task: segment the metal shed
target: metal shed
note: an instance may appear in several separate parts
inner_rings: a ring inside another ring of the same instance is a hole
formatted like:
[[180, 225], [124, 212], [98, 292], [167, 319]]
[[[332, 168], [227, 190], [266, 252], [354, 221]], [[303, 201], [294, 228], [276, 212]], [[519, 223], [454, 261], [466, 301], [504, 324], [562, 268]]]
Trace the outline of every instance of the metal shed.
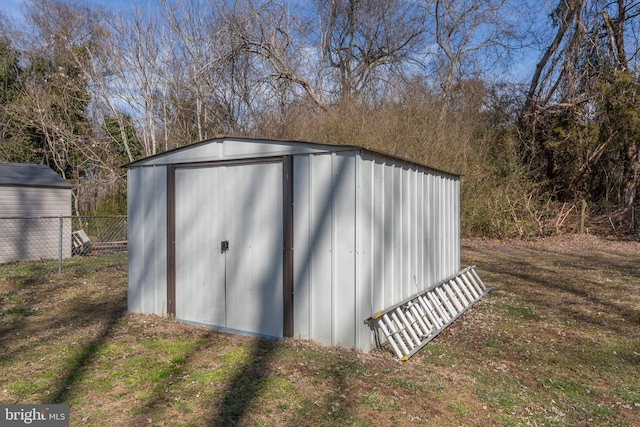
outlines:
[[71, 213], [71, 185], [46, 165], [0, 162], [0, 262], [48, 259], [71, 256], [71, 226], [69, 217]]
[[146, 158], [128, 165], [129, 311], [173, 316], [180, 320], [250, 334], [307, 339], [326, 345], [370, 350], [375, 345], [373, 331], [364, 321], [371, 313], [398, 302], [459, 272], [460, 176], [362, 147], [276, 140], [219, 137]]

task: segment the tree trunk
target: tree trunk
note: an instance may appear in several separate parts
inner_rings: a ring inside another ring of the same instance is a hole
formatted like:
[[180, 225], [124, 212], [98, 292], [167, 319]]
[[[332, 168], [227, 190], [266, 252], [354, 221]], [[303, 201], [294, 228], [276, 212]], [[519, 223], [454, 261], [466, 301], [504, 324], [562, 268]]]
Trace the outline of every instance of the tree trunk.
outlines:
[[637, 194], [638, 176], [638, 151], [640, 147], [640, 141], [636, 140], [627, 147], [626, 156], [625, 178], [625, 183], [623, 191], [623, 206], [626, 213], [630, 212], [635, 204]]

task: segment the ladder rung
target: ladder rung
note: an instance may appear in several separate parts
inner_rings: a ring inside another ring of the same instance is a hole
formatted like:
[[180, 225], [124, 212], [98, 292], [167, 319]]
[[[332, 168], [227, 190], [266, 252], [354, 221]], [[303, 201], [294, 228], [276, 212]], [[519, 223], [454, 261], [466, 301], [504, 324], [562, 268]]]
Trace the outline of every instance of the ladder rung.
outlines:
[[449, 298], [451, 302], [452, 302], [456, 309], [456, 314], [463, 310], [463, 306], [459, 300], [458, 296], [454, 291], [451, 285], [451, 281], [443, 285], [443, 287]]
[[462, 290], [458, 283], [457, 278], [456, 278], [451, 281], [451, 285], [453, 290], [457, 294], [460, 301], [463, 306], [463, 308], [468, 306], [470, 301]]
[[427, 297], [421, 294], [418, 298], [420, 305], [423, 309], [431, 321], [435, 329], [439, 329], [444, 323], [440, 318], [435, 311], [435, 308], [431, 304]]
[[416, 317], [422, 328], [425, 336], [429, 334], [433, 328], [433, 326], [428, 318], [426, 314], [422, 309], [420, 304], [418, 303], [411, 302], [409, 308], [414, 315]]
[[469, 274], [466, 276], [478, 294], [478, 295], [482, 295], [483, 293], [483, 291], [481, 287], [480, 287], [472, 274]]
[[427, 327], [424, 321], [423, 317], [419, 312], [417, 305], [411, 303], [408, 304], [406, 313], [414, 325], [417, 331], [419, 336], [422, 337], [427, 336], [431, 328]]
[[396, 325], [399, 332], [398, 336], [400, 339], [401, 348], [406, 349], [408, 346], [412, 348], [414, 347], [409, 336], [409, 335], [398, 318], [396, 312], [391, 312], [390, 315], [391, 318]]
[[483, 291], [487, 289], [487, 287], [486, 287], [481, 279], [474, 270], [470, 270], [471, 275], [475, 277], [479, 283], [480, 286]]
[[481, 293], [478, 293], [477, 289], [475, 287], [470, 281], [467, 276], [467, 274], [462, 274], [460, 277], [467, 286], [467, 289], [470, 291], [474, 298], [472, 299], [477, 300], [481, 295]]
[[402, 358], [403, 354], [398, 347], [396, 343], [396, 340], [392, 334], [387, 327], [387, 321], [388, 317], [385, 313], [382, 317], [378, 323], [395, 353], [398, 358]]
[[467, 302], [467, 305], [474, 301], [475, 298], [473, 296], [467, 288], [467, 287], [463, 280], [459, 277], [455, 279], [459, 287], [464, 294], [466, 298]]
[[413, 341], [410, 342], [412, 348], [420, 344], [420, 340], [415, 332], [412, 324], [408, 320], [403, 311], [398, 307], [395, 311], [402, 322], [405, 326], [405, 328], [408, 332]]
[[442, 325], [448, 323], [450, 317], [443, 304], [434, 291], [427, 294], [427, 297], [433, 306], [440, 317]]
[[446, 308], [449, 312], [450, 316], [448, 317], [452, 318], [456, 317], [458, 313], [451, 304], [448, 299], [445, 292], [440, 287], [436, 287], [435, 291], [439, 298], [443, 303]]

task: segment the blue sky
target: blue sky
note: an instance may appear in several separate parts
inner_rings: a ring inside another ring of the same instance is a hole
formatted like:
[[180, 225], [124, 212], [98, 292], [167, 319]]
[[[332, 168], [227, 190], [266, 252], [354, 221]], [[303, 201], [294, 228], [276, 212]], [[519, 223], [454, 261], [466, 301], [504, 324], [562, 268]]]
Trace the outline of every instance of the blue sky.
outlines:
[[8, 16], [13, 18], [18, 19], [21, 13], [20, 11], [20, 7], [24, 0], [3, 0], [0, 5], [0, 9]]
[[[27, 0], [0, 0], [0, 10], [4, 12], [8, 16], [18, 21], [21, 20], [21, 5]], [[129, 0], [83, 0], [87, 5], [96, 4], [107, 6], [122, 5], [130, 4], [133, 2]]]

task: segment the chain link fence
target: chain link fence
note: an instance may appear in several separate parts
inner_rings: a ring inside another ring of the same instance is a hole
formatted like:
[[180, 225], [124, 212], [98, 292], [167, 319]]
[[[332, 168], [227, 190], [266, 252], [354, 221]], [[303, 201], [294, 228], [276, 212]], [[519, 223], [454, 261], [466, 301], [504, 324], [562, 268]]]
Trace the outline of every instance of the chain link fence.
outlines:
[[0, 274], [3, 269], [12, 268], [28, 268], [34, 275], [70, 271], [94, 271], [108, 266], [127, 268], [127, 216], [58, 216], [56, 217], [8, 217], [0, 218]]

